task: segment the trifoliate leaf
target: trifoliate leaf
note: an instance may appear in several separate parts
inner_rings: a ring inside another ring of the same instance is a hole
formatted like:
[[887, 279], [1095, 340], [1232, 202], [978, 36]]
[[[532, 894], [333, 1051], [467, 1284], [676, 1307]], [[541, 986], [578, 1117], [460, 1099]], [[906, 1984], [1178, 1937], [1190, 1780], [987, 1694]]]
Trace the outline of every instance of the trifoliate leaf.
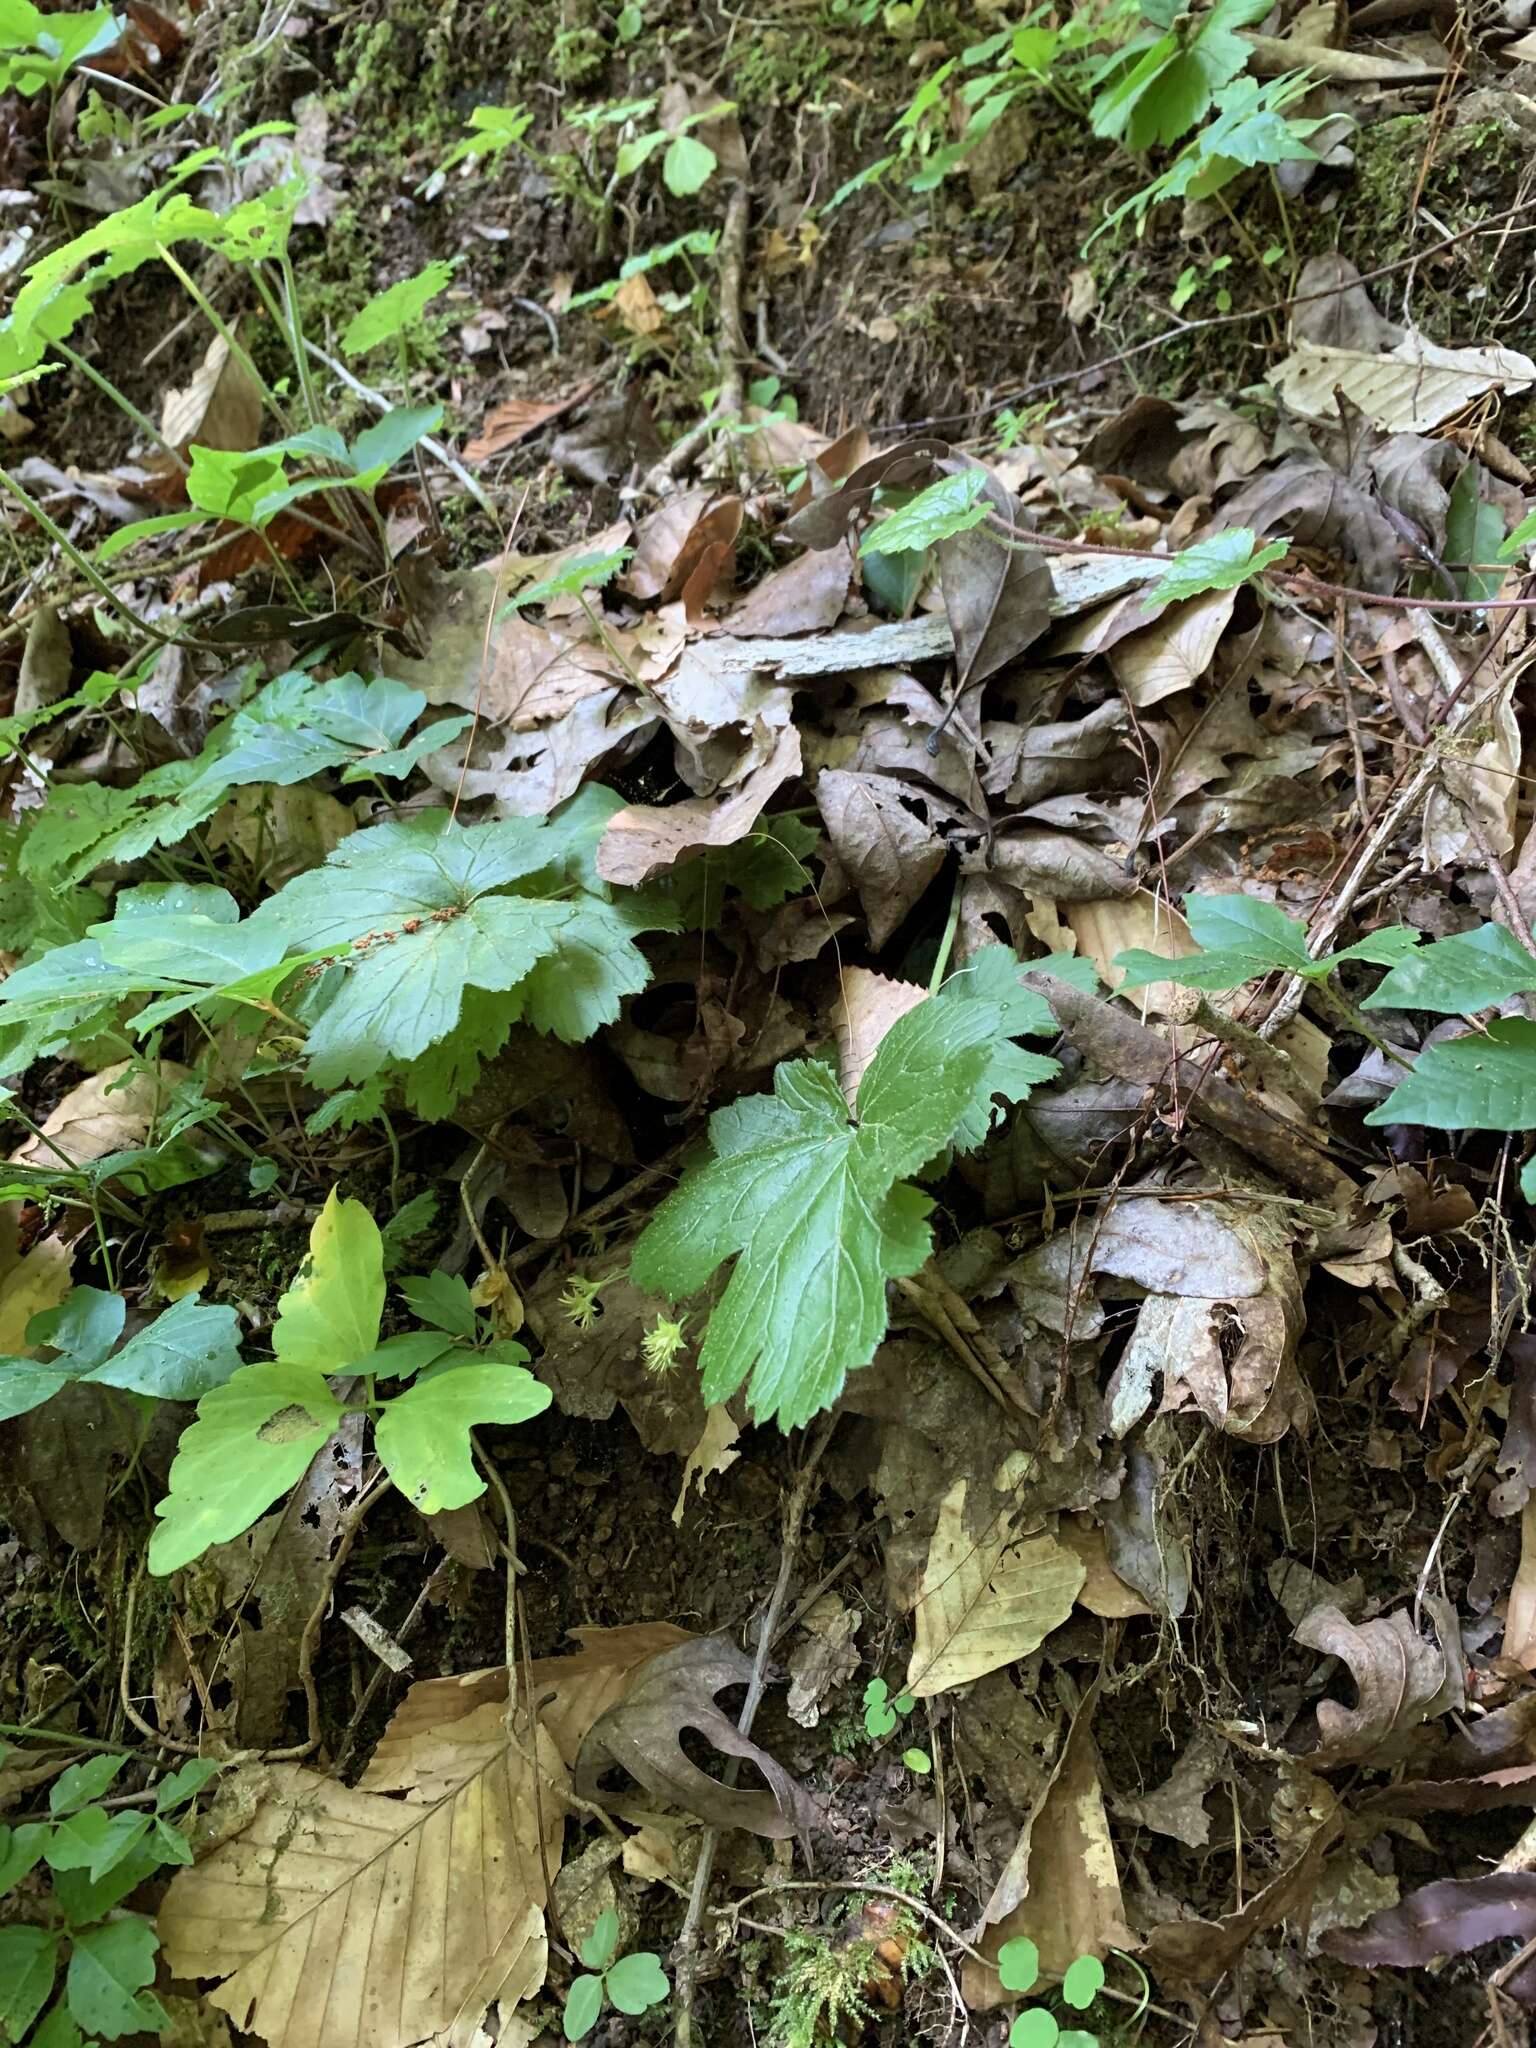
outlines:
[[481, 1424], [516, 1424], [529, 1420], [549, 1406], [552, 1393], [520, 1364], [459, 1364], [448, 1362], [431, 1369], [400, 1395], [382, 1405], [375, 1425], [375, 1446], [394, 1483], [420, 1512], [430, 1514], [465, 1506], [485, 1491], [486, 1483], [474, 1465], [468, 1431]]
[[1405, 953], [1361, 1006], [1365, 1009], [1421, 1009], [1443, 1014], [1471, 1013], [1498, 1004], [1510, 997], [1536, 989], [1536, 959], [1502, 926], [1489, 924]]
[[629, 2015], [638, 2015], [666, 2000], [670, 1994], [670, 1986], [657, 1953], [639, 1950], [623, 1957], [608, 1970], [605, 1981], [608, 1996], [619, 2011]]
[[986, 478], [983, 470], [967, 468], [955, 474], [941, 476], [866, 531], [858, 550], [862, 556], [926, 549], [935, 543], [981, 524], [987, 517], [990, 508], [981, 495]]
[[342, 1413], [321, 1372], [276, 1360], [246, 1366], [199, 1402], [196, 1421], [183, 1434], [170, 1473], [170, 1491], [155, 1509], [160, 1521], [149, 1542], [149, 1571], [162, 1576], [183, 1567], [211, 1545], [238, 1537], [295, 1484], [339, 1422]]
[[342, 354], [353, 358], [399, 336], [419, 323], [427, 305], [452, 282], [453, 263], [440, 260], [429, 263], [420, 272], [393, 285], [369, 302], [350, 322], [341, 339]]
[[1286, 554], [1290, 542], [1284, 539], [1257, 546], [1255, 532], [1246, 528], [1229, 528], [1180, 551], [1144, 594], [1145, 603], [1171, 603], [1208, 592], [1239, 587]]
[[929, 1198], [907, 1182], [956, 1139], [975, 1143], [998, 1075], [1010, 1089], [1027, 1087], [1000, 1044], [1018, 1024], [1017, 988], [1003, 1001], [949, 986], [896, 1021], [860, 1081], [855, 1122], [829, 1067], [808, 1060], [779, 1066], [772, 1095], [749, 1098], [717, 1111], [709, 1127], [715, 1158], [688, 1172], [636, 1241], [631, 1271], [638, 1286], [675, 1297], [699, 1290], [723, 1261], [736, 1254], [736, 1266], [710, 1322], [700, 1356], [704, 1398], [711, 1405], [726, 1401], [747, 1379], [754, 1416], [797, 1427], [837, 1398], [849, 1372], [868, 1362], [886, 1329], [886, 1281], [916, 1273], [929, 1254]]
[[1521, 1018], [1494, 1020], [1487, 1029], [1425, 1047], [1416, 1058], [1412, 1072], [1364, 1118], [1367, 1125], [1412, 1124], [1447, 1130], [1475, 1129], [1524, 1133], [1536, 1128], [1536, 1022]]
[[311, 1229], [308, 1254], [294, 1282], [279, 1300], [271, 1337], [276, 1356], [285, 1363], [325, 1373], [341, 1372], [375, 1349], [385, 1300], [381, 1235], [371, 1213], [360, 1201], [340, 1198], [334, 1187]]

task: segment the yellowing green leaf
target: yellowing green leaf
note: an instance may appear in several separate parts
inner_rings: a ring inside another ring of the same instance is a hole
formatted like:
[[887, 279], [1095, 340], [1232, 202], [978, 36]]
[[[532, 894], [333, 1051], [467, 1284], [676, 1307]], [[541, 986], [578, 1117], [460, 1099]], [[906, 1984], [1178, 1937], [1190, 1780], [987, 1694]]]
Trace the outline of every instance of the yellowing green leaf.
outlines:
[[287, 1364], [327, 1373], [342, 1372], [375, 1349], [385, 1298], [381, 1237], [374, 1219], [362, 1202], [340, 1198], [334, 1187], [311, 1230], [309, 1253], [295, 1281], [279, 1300], [272, 1338], [275, 1355]]
[[318, 1370], [281, 1361], [248, 1365], [200, 1401], [196, 1420], [184, 1433], [170, 1471], [170, 1492], [155, 1508], [159, 1523], [150, 1540], [148, 1560], [151, 1573], [163, 1576], [189, 1563], [211, 1545], [238, 1537], [299, 1480], [313, 1457], [337, 1426], [343, 1412]]

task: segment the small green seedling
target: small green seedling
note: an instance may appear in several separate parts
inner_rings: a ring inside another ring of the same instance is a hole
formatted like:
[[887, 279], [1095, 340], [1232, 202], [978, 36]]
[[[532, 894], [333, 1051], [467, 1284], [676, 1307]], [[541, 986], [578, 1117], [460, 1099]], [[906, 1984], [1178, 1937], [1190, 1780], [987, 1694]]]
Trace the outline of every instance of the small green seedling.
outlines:
[[580, 1945], [579, 1954], [588, 1971], [574, 1978], [566, 1998], [562, 2030], [567, 2041], [583, 2040], [597, 2025], [606, 2000], [625, 2015], [637, 2016], [667, 1999], [671, 1988], [656, 1953], [642, 1950], [614, 1960], [619, 1931], [618, 1913], [609, 1908], [600, 1914], [588, 1939]]
[[0, 2040], [19, 2041], [49, 2003], [63, 1966], [63, 1981], [48, 2012], [28, 2039], [51, 2048], [167, 2029], [171, 2021], [152, 1991], [159, 1940], [151, 1920], [120, 1905], [159, 1867], [193, 1863], [192, 1847], [170, 1817], [186, 1809], [221, 1766], [194, 1758], [155, 1786], [152, 1805], [114, 1810], [101, 1802], [130, 1756], [104, 1752], [67, 1768], [54, 1782], [49, 1796], [50, 1821], [0, 1825], [0, 1900], [43, 1862], [53, 1875], [38, 1918], [0, 1928]]
[[[1028, 2006], [1017, 2015], [1009, 2029], [1009, 2048], [1098, 2048], [1098, 2035], [1081, 2029], [1063, 2030], [1055, 2015], [1045, 2006]], [[1039, 1949], [1029, 1937], [1017, 1937], [1002, 1945], [996, 1963], [1003, 1989], [1025, 1995], [1035, 1987], [1040, 1974]], [[1077, 1957], [1067, 1969], [1059, 1990], [1062, 2002], [1076, 2012], [1085, 2012], [1093, 2003], [1106, 1980], [1103, 1965], [1096, 1957], [1087, 1954]]]
[[863, 1695], [865, 1732], [871, 1740], [878, 1740], [894, 1731], [899, 1716], [904, 1718], [912, 1712], [915, 1702], [911, 1694], [903, 1692], [892, 1700], [886, 1680], [876, 1676], [868, 1682]]

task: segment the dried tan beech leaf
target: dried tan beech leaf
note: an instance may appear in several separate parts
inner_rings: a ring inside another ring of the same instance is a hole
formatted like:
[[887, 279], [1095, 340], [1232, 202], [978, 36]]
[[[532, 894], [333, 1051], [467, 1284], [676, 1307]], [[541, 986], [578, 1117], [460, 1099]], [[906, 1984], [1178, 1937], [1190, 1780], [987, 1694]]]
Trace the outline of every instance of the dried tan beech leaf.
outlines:
[[830, 1018], [837, 1046], [839, 1082], [851, 1107], [855, 1101], [860, 1080], [887, 1032], [900, 1018], [927, 998], [928, 991], [917, 984], [894, 980], [864, 968], [852, 967], [843, 970], [838, 998], [832, 1009]]
[[801, 743], [798, 728], [788, 724], [779, 731], [771, 752], [723, 800], [703, 795], [665, 806], [629, 805], [615, 813], [608, 822], [596, 856], [597, 871], [605, 880], [634, 887], [705, 852], [737, 844], [752, 832], [767, 801], [801, 768]]
[[1209, 669], [1222, 635], [1230, 622], [1237, 597], [1236, 589], [1217, 589], [1169, 607], [1153, 625], [1120, 641], [1109, 654], [1109, 662], [1129, 701], [1140, 710], [1169, 695], [1193, 687]]
[[558, 1868], [564, 1823], [564, 1771], [552, 1742], [541, 1732], [539, 1798], [533, 1763], [505, 1743], [454, 1789], [432, 1800], [400, 1800], [350, 1788], [296, 1765], [272, 1765], [259, 1774], [258, 1801], [248, 1826], [174, 1879], [160, 1912], [158, 1932], [175, 1975], [225, 1979], [206, 1996], [242, 2028], [259, 2033], [273, 2048], [404, 2048], [429, 2038], [467, 2039], [493, 1998], [513, 2005], [542, 1986], [546, 1965], [544, 1870]]
[[924, 1570], [914, 1614], [914, 1645], [904, 1689], [920, 1699], [937, 1695], [1025, 1657], [1068, 1617], [1087, 1574], [1082, 1560], [1049, 1531], [1016, 1538], [1011, 1509], [985, 1501], [974, 1514], [978, 1533], [973, 1535], [966, 1516], [967, 1481], [962, 1477], [945, 1494]]
[[[587, 1730], [625, 1691], [652, 1656], [690, 1638], [688, 1632], [664, 1622], [646, 1622], [610, 1628], [590, 1627], [573, 1630], [582, 1647], [572, 1655], [535, 1660], [531, 1667], [531, 1697], [541, 1722], [567, 1764], [573, 1764]], [[382, 1792], [416, 1789], [423, 1783], [427, 1762], [447, 1730], [488, 1704], [502, 1705], [506, 1698], [506, 1667], [495, 1666], [453, 1677], [423, 1680], [410, 1687], [379, 1742], [361, 1782], [363, 1790]]]
[[143, 1146], [156, 1116], [164, 1113], [175, 1085], [190, 1078], [189, 1070], [165, 1060], [152, 1070], [142, 1066], [124, 1081], [132, 1062], [124, 1061], [101, 1070], [68, 1091], [46, 1118], [38, 1135], [27, 1138], [11, 1155], [16, 1163], [59, 1167], [61, 1154], [79, 1166], [115, 1152]]
[[164, 441], [184, 454], [192, 442], [217, 451], [242, 452], [255, 448], [261, 435], [262, 394], [242, 361], [231, 353], [229, 341], [216, 335], [187, 386], [167, 390], [163, 403], [160, 432]]
[[1270, 376], [1287, 408], [1305, 418], [1330, 421], [1338, 418], [1337, 390], [1361, 409], [1372, 424], [1389, 432], [1428, 432], [1474, 401], [1494, 393], [1524, 391], [1536, 378], [1536, 361], [1509, 348], [1449, 349], [1437, 346], [1413, 329], [1391, 351], [1379, 354], [1302, 342]]

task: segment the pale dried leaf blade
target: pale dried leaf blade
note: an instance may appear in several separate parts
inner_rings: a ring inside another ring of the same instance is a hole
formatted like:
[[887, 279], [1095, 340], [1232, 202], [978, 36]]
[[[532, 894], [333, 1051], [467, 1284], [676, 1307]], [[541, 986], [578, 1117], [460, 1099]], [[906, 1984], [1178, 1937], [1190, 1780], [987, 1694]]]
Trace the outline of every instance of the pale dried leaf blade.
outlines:
[[216, 451], [245, 452], [258, 446], [262, 417], [262, 395], [244, 362], [232, 353], [228, 339], [216, 335], [186, 386], [167, 390], [162, 406], [161, 435], [164, 441], [184, 454], [192, 442]]
[[[505, 1743], [456, 1790], [432, 1802], [395, 1800], [347, 1787], [296, 1765], [268, 1766], [249, 1826], [172, 1881], [157, 1923], [168, 1962], [177, 1976], [225, 1978], [208, 2000], [276, 2048], [401, 2048], [472, 2022], [498, 1994], [514, 2002], [540, 1987], [545, 1969], [544, 1868], [558, 1867], [564, 1822], [564, 1772], [552, 1742], [540, 1735], [540, 1799], [535, 1799], [535, 1765]], [[542, 1856], [536, 1817], [543, 1807]]]
[[1428, 432], [1474, 401], [1494, 393], [1524, 391], [1536, 378], [1536, 362], [1516, 350], [1494, 346], [1477, 349], [1446, 349], [1434, 344], [1412, 329], [1390, 352], [1379, 354], [1302, 342], [1270, 377], [1289, 410], [1312, 420], [1338, 419], [1337, 390], [1361, 410], [1374, 425], [1388, 432]]
[[740, 1458], [740, 1451], [734, 1448], [740, 1435], [739, 1427], [724, 1404], [707, 1408], [703, 1429], [686, 1462], [681, 1485], [672, 1514], [673, 1525], [680, 1525], [683, 1519], [691, 1485], [702, 1495], [708, 1478], [726, 1470]]
[[980, 1537], [971, 1535], [966, 1518], [967, 1481], [961, 1478], [945, 1494], [924, 1570], [914, 1614], [914, 1643], [905, 1689], [920, 1698], [933, 1697], [1027, 1655], [1067, 1618], [1087, 1575], [1082, 1561], [1049, 1531], [1015, 1540], [1013, 1516], [1005, 1506], [979, 1509]]
[[893, 980], [865, 968], [853, 967], [843, 970], [839, 995], [831, 1011], [831, 1022], [837, 1046], [839, 1082], [851, 1107], [855, 1103], [860, 1080], [887, 1032], [905, 1014], [927, 998], [928, 991], [917, 984]]

